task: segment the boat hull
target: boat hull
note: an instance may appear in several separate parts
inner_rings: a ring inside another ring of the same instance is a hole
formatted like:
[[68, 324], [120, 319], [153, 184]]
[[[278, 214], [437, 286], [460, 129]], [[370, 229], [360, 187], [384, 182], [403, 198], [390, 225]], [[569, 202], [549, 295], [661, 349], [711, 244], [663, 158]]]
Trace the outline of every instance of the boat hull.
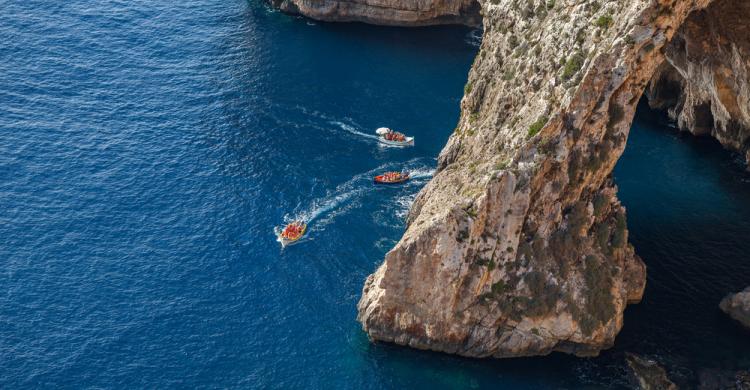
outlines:
[[394, 146], [406, 147], [407, 146], [413, 146], [414, 144], [414, 137], [406, 137], [405, 141], [402, 142], [396, 141], [387, 140], [380, 136], [379, 141], [380, 143], [385, 145]]
[[383, 180], [382, 176], [376, 176], [374, 179], [374, 184], [383, 185], [396, 185], [401, 184], [407, 182], [410, 178], [408, 176], [397, 181], [387, 181]]

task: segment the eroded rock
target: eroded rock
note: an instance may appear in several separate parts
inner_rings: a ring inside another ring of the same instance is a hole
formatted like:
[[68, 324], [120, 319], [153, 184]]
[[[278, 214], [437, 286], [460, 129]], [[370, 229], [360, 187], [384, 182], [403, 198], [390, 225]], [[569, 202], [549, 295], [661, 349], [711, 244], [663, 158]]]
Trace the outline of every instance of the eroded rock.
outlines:
[[734, 294], [730, 294], [723, 298], [719, 305], [722, 311], [723, 311], [746, 327], [750, 329], [750, 286], [741, 292]]
[[724, 390], [750, 390], [750, 371], [743, 370], [739, 371], [715, 369], [703, 369], [699, 374], [699, 381], [698, 390], [715, 390], [719, 389]]
[[402, 26], [419, 26], [445, 24], [461, 24], [471, 26], [477, 26], [481, 24], [480, 6], [477, 0], [431, 0], [427, 1], [419, 0], [269, 0], [272, 5], [287, 13], [303, 15], [310, 18], [323, 21], [346, 22], [363, 22], [372, 24]]
[[626, 353], [626, 360], [635, 381], [639, 388], [643, 390], [677, 390], [678, 388], [668, 377], [666, 371], [654, 360], [644, 358], [630, 353]]
[[727, 148], [742, 153], [750, 164], [750, 74], [750, 25], [747, 21], [750, 14], [750, 1], [716, 0], [711, 7], [694, 13], [682, 26], [666, 50], [667, 61], [660, 67], [647, 92], [652, 107], [665, 110], [681, 130], [697, 135], [712, 136]]

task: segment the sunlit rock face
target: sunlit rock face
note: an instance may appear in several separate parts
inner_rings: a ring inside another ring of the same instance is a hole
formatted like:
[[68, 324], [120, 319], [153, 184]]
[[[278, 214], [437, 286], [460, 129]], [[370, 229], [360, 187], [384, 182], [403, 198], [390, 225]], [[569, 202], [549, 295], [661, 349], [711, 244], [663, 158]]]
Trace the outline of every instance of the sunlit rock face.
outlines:
[[742, 153], [750, 163], [750, 52], [750, 1], [717, 0], [705, 10], [693, 13], [683, 25], [665, 51], [667, 60], [658, 70], [648, 89], [647, 94], [652, 107], [665, 110], [681, 129], [695, 134], [712, 136], [727, 148]]
[[383, 25], [404, 26], [419, 26], [445, 24], [460, 24], [472, 26], [481, 25], [480, 4], [475, 0], [310, 0], [270, 0], [271, 4], [277, 8], [287, 13], [303, 15], [320, 21], [352, 22], [352, 21]]
[[484, 34], [481, 49], [471, 69], [461, 105], [461, 120], [440, 155], [437, 173], [414, 201], [403, 238], [386, 256], [385, 262], [367, 279], [359, 305], [359, 321], [372, 339], [474, 357], [509, 357], [547, 354], [554, 350], [590, 357], [611, 346], [622, 325], [626, 304], [640, 301], [645, 283], [646, 268], [629, 243], [625, 212], [610, 175], [625, 146], [636, 104], [664, 60], [668, 45], [691, 14], [710, 5], [710, 0], [579, 1], [575, 0], [540, 1], [496, 0], [482, 3]]
[[731, 317], [746, 327], [750, 329], [750, 287], [749, 287], [742, 291], [734, 294], [727, 295], [720, 303], [720, 308]]
[[652, 106], [667, 110], [683, 130], [713, 136], [730, 148], [746, 153], [749, 117], [748, 60], [750, 2], [743, 0], [635, 0], [627, 1], [567, 0], [269, 0], [280, 10], [326, 21], [354, 21], [390, 25], [462, 24], [485, 27], [481, 48], [469, 74], [458, 125], [440, 155], [436, 176], [420, 193], [412, 206], [405, 234], [374, 274], [368, 276], [358, 308], [358, 318], [371, 339], [474, 357], [508, 357], [546, 354], [556, 350], [587, 357], [611, 346], [622, 325], [625, 305], [641, 300], [647, 270], [629, 243], [625, 209], [620, 203], [610, 174], [624, 149], [637, 103], [647, 88]]

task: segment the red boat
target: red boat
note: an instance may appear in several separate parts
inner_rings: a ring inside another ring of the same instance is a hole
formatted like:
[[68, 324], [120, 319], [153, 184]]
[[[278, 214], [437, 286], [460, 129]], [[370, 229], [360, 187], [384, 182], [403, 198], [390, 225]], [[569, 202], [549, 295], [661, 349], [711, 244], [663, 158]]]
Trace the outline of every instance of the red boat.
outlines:
[[375, 184], [383, 184], [387, 185], [404, 183], [410, 179], [410, 176], [408, 172], [387, 172], [382, 175], [375, 176], [374, 181]]

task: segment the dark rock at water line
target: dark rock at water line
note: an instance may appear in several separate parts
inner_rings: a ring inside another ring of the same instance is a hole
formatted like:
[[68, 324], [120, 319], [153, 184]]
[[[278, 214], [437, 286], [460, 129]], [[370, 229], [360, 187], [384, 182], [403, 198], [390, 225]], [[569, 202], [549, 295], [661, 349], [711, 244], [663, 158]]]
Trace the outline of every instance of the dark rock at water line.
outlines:
[[713, 369], [704, 369], [699, 374], [699, 390], [713, 390], [717, 389], [730, 390], [750, 390], [750, 371], [744, 370], [740, 371]]
[[644, 358], [631, 353], [627, 353], [626, 358], [632, 377], [638, 388], [645, 390], [676, 390], [678, 388], [668, 377], [664, 368], [659, 365], [656, 361]]

